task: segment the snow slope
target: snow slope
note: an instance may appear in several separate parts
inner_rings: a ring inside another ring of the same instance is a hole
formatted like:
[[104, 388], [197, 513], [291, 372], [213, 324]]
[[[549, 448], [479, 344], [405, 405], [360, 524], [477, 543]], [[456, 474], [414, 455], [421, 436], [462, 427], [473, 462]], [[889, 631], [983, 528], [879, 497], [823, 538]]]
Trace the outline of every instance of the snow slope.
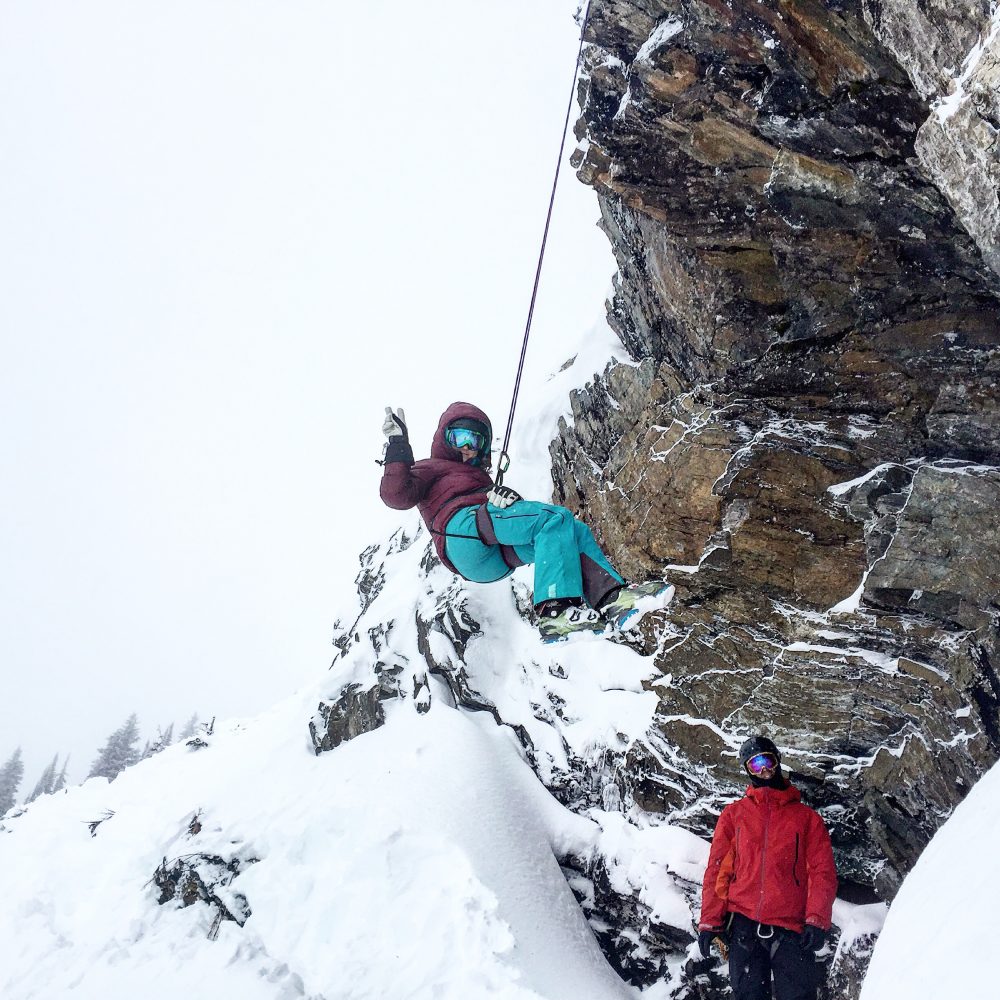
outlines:
[[[256, 720], [221, 726], [200, 751], [177, 746], [127, 771], [111, 785], [100, 779], [37, 802], [0, 837], [0, 994], [7, 1000], [95, 997], [239, 996], [243, 998], [513, 998], [623, 997], [629, 995], [601, 955], [551, 851], [554, 837], [587, 839], [591, 825], [557, 806], [518, 757], [507, 731], [482, 714], [464, 715], [439, 705], [419, 716], [410, 703], [395, 705], [387, 726], [315, 758], [303, 724], [316, 700], [312, 692], [294, 697]], [[159, 861], [196, 852], [259, 859], [233, 881], [254, 911], [244, 928], [226, 920], [215, 942], [206, 939], [214, 911], [207, 904], [158, 906], [150, 879]], [[113, 811], [92, 838], [85, 823]], [[197, 812], [203, 829], [187, 832]]]
[[876, 945], [860, 1000], [940, 1000], [945, 997], [966, 1000], [990, 1000], [1000, 995], [995, 969], [988, 960], [992, 944], [1000, 934], [1000, 913], [996, 904], [1000, 888], [1000, 867], [997, 863], [997, 831], [1000, 826], [1000, 765], [995, 765], [977, 784], [933, 838], [906, 879], [890, 909], [881, 937]]

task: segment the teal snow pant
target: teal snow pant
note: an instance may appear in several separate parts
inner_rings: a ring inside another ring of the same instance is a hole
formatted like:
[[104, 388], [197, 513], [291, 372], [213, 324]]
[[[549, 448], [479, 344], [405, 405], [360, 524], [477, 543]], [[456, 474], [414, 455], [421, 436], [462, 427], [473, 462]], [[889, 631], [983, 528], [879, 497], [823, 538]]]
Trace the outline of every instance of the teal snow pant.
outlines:
[[555, 598], [584, 598], [593, 607], [598, 607], [602, 600], [625, 583], [598, 546], [590, 529], [564, 507], [520, 499], [504, 510], [489, 505], [465, 507], [452, 516], [445, 529], [447, 557], [463, 577], [473, 582], [488, 583], [504, 578], [512, 572], [512, 565], [534, 564], [534, 604]]

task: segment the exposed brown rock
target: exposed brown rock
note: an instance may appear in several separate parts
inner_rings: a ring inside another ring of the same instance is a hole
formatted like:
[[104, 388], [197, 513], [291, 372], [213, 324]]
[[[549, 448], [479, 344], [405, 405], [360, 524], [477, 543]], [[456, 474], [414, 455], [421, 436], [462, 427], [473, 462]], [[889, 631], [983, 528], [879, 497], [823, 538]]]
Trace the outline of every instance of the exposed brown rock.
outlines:
[[[889, 898], [936, 828], [1000, 751], [1000, 525], [997, 521], [1000, 477], [1000, 285], [995, 270], [999, 143], [984, 141], [986, 122], [998, 127], [990, 45], [951, 115], [936, 114], [930, 103], [948, 92], [952, 73], [989, 27], [989, 4], [962, 0], [952, 8], [919, 0], [854, 3], [681, 0], [637, 3], [593, 1], [578, 126], [578, 176], [595, 188], [619, 268], [608, 319], [639, 367], [613, 368], [573, 400], [573, 419], [552, 446], [554, 496], [585, 515], [628, 574], [665, 576], [678, 587], [673, 604], [641, 634], [664, 678], [652, 686], [661, 700], [649, 749], [631, 748], [623, 779], [627, 800], [708, 834], [724, 797], [736, 793], [741, 776], [725, 763], [732, 739], [761, 729], [775, 736], [806, 794], [831, 824], [845, 891]], [[860, 966], [833, 979], [842, 997], [857, 995]]]

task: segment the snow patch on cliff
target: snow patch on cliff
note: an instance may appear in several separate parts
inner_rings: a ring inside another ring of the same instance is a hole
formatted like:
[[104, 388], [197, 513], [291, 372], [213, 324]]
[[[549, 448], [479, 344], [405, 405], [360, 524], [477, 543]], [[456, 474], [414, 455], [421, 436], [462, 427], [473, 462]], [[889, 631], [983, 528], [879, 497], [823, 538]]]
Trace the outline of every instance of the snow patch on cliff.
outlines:
[[649, 63], [654, 52], [679, 33], [683, 28], [683, 22], [676, 18], [667, 18], [656, 27], [638, 51], [635, 62]]
[[983, 34], [964, 59], [960, 72], [955, 78], [950, 93], [943, 97], [935, 104], [933, 112], [939, 121], [943, 122], [953, 116], [968, 98], [967, 85], [980, 66], [986, 53], [990, 50], [1000, 34], [1000, 5], [997, 5], [992, 14], [989, 30]]

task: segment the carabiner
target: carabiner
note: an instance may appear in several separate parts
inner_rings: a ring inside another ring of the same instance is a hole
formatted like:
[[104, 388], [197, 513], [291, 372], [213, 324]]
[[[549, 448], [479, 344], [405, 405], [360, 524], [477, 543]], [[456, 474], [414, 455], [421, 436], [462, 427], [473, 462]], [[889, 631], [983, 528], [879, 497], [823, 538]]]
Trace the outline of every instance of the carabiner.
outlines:
[[506, 451], [501, 451], [497, 464], [497, 472], [494, 478], [494, 485], [498, 487], [502, 486], [505, 473], [508, 469], [510, 464], [510, 458]]

